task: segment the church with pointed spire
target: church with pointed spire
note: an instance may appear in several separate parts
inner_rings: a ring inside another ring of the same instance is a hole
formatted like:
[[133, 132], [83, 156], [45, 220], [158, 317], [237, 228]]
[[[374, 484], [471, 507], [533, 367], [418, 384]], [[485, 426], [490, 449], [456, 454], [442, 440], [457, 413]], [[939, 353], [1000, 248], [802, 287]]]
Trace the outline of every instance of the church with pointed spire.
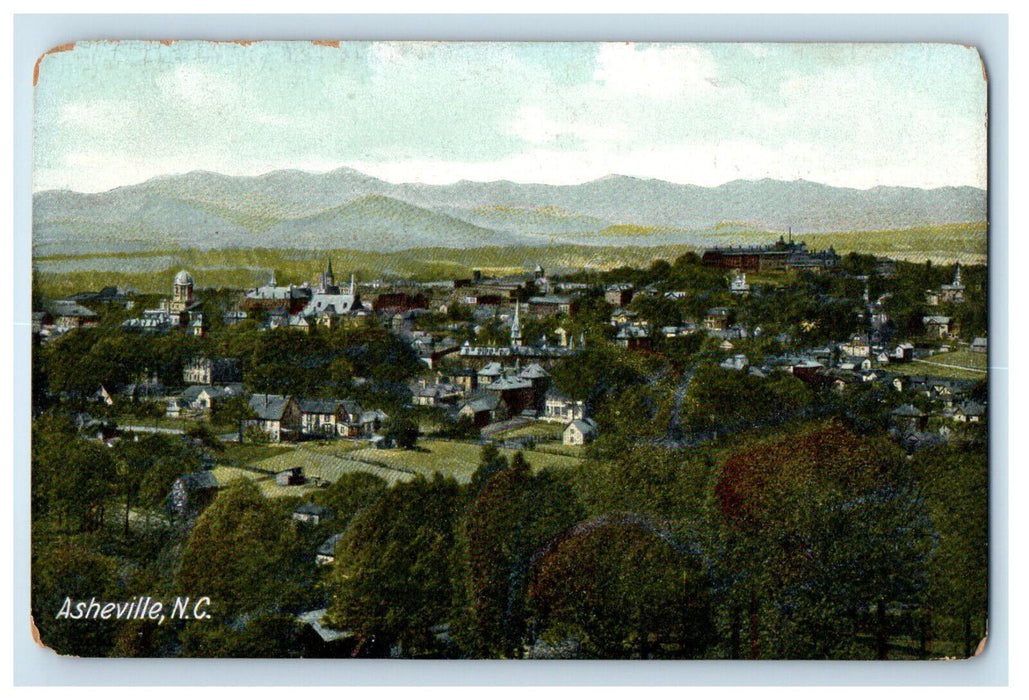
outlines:
[[327, 258], [326, 270], [319, 277], [318, 293], [325, 294], [339, 294], [340, 290], [339, 286], [335, 284], [335, 279], [332, 267], [331, 258]]
[[520, 303], [516, 301], [514, 317], [510, 329], [510, 343], [512, 348], [517, 348], [522, 346], [522, 333], [520, 321]]
[[944, 284], [939, 287], [937, 291], [930, 290], [926, 292], [926, 303], [931, 306], [936, 306], [940, 304], [956, 304], [965, 302], [965, 287], [962, 281], [960, 261], [956, 261], [954, 277], [950, 284]]

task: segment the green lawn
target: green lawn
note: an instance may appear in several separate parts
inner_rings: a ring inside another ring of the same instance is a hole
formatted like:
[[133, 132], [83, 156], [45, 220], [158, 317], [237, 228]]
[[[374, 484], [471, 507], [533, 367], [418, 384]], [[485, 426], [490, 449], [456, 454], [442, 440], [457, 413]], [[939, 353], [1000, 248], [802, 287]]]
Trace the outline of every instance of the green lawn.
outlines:
[[538, 421], [507, 430], [493, 435], [493, 438], [503, 440], [524, 437], [529, 437], [536, 438], [542, 441], [551, 440], [555, 440], [560, 441], [565, 427], [564, 424]]
[[987, 375], [987, 357], [985, 353], [974, 353], [968, 350], [960, 350], [952, 352], [941, 353], [911, 362], [889, 366], [889, 371], [914, 376], [926, 376], [959, 379], [984, 379]]
[[944, 364], [955, 365], [972, 369], [987, 370], [987, 354], [983, 353], [973, 352], [969, 350], [956, 350], [956, 351], [944, 353], [939, 353], [925, 359], [928, 361]]
[[[415, 478], [413, 474], [347, 458], [361, 446], [346, 440], [325, 444], [297, 446], [250, 446], [250, 450], [257, 459], [248, 460], [236, 458], [234, 467], [227, 459], [212, 471], [222, 486], [234, 479], [242, 477], [255, 481], [267, 497], [302, 495], [319, 489], [319, 483], [333, 483], [347, 473], [368, 472], [380, 477], [390, 484]], [[275, 483], [274, 473], [301, 466], [309, 482], [301, 486], [280, 486]]]
[[292, 448], [283, 445], [272, 443], [265, 444], [235, 443], [226, 443], [226, 449], [218, 457], [219, 464], [240, 467], [245, 467], [262, 460], [272, 457]]
[[[353, 452], [353, 458], [380, 462], [426, 475], [438, 472], [444, 476], [451, 476], [461, 483], [468, 482], [478, 465], [482, 446], [477, 444], [443, 440], [424, 440], [419, 442], [415, 450], [386, 449], [382, 450], [369, 448]], [[565, 455], [549, 454], [533, 451], [524, 451], [525, 456], [531, 465], [538, 470], [547, 467], [561, 468], [573, 466], [580, 462], [577, 458]], [[505, 448], [499, 451], [509, 459], [517, 451]]]
[[[680, 244], [617, 246], [597, 246], [563, 243], [542, 247], [420, 248], [388, 253], [350, 250], [222, 249], [208, 250], [172, 248], [120, 253], [63, 254], [38, 256], [33, 260], [39, 269], [38, 284], [41, 293], [53, 298], [106, 285], [128, 286], [143, 292], [165, 293], [167, 281], [182, 267], [200, 273], [207, 286], [245, 288], [252, 284], [253, 269], [275, 269], [280, 279], [304, 280], [330, 255], [340, 268], [359, 270], [371, 277], [384, 272], [424, 280], [470, 275], [472, 269], [481, 269], [488, 275], [526, 270], [525, 259], [534, 260], [548, 268], [579, 268], [610, 269], [660, 258], [670, 261], [688, 251], [699, 252], [713, 245], [748, 245], [775, 242], [782, 232], [744, 231], [713, 232], [704, 230], [684, 234]], [[816, 251], [833, 246], [841, 255], [852, 251], [914, 261], [985, 263], [987, 242], [986, 223], [939, 225], [887, 231], [851, 231], [794, 236]], [[621, 227], [607, 233], [628, 234], [644, 244], [656, 234], [668, 238], [667, 230], [642, 227]], [[140, 257], [158, 258], [167, 265], [162, 269], [140, 270], [135, 260]], [[110, 258], [110, 265], [96, 268], [96, 257]]]
[[530, 460], [536, 453], [552, 453], [577, 459], [582, 459], [584, 455], [585, 446], [581, 445], [566, 445], [562, 443], [547, 443], [536, 448], [529, 454]]

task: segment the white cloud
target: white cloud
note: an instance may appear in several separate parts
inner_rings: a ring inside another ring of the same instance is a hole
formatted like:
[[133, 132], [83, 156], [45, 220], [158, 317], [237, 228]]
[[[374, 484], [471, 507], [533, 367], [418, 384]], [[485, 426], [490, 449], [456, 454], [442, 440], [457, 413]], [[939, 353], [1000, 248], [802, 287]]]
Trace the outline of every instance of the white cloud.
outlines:
[[613, 123], [599, 124], [587, 122], [590, 116], [585, 110], [579, 111], [571, 109], [566, 105], [560, 105], [563, 119], [554, 118], [542, 107], [534, 105], [524, 105], [517, 111], [513, 120], [506, 124], [506, 132], [514, 135], [535, 146], [551, 143], [562, 137], [571, 137], [578, 141], [584, 149], [608, 148], [628, 136], [620, 126]]
[[635, 44], [609, 44], [601, 44], [597, 57], [597, 67], [593, 77], [596, 82], [615, 93], [644, 95], [651, 98], [664, 99], [685, 93], [703, 93], [714, 89], [715, 66], [708, 52], [700, 47], [691, 45], [651, 46], [642, 47]]
[[543, 109], [533, 106], [526, 106], [519, 109], [514, 119], [509, 125], [511, 133], [533, 144], [541, 144], [552, 140], [562, 131], [561, 127], [547, 116]]
[[122, 129], [128, 127], [136, 116], [139, 108], [138, 104], [127, 100], [94, 99], [68, 103], [61, 108], [59, 119], [62, 124], [71, 128], [93, 131], [108, 131]]
[[241, 85], [225, 76], [195, 64], [185, 63], [176, 67], [174, 71], [159, 77], [157, 81], [169, 103], [190, 109], [215, 109], [238, 104], [243, 97]]

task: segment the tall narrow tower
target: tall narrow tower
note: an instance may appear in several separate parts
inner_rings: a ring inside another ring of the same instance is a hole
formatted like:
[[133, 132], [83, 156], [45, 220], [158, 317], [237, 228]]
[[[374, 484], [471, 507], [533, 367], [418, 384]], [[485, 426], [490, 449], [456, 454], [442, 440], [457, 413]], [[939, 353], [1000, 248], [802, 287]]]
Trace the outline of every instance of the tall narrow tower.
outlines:
[[522, 336], [520, 322], [520, 302], [516, 300], [516, 304], [515, 315], [511, 327], [510, 336], [511, 347], [520, 347], [522, 344]]
[[331, 258], [327, 258], [327, 267], [325, 272], [323, 276], [323, 286], [328, 287], [334, 286], [334, 274], [332, 269]]

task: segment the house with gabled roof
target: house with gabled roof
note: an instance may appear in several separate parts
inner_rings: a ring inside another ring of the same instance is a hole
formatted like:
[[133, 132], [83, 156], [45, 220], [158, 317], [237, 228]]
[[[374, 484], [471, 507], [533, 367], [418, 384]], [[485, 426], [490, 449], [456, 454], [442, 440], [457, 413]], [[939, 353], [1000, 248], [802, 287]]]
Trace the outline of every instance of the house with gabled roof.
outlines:
[[211, 471], [202, 470], [180, 476], [173, 484], [168, 500], [168, 506], [176, 515], [189, 517], [197, 515], [214, 497], [219, 487], [219, 483]]
[[438, 383], [422, 387], [417, 388], [414, 394], [412, 401], [413, 405], [427, 406], [431, 407], [452, 405], [459, 401], [464, 392], [462, 388], [454, 384], [442, 383]]
[[593, 440], [597, 434], [597, 424], [592, 419], [584, 418], [585, 419], [573, 420], [567, 425], [562, 435], [562, 442], [566, 445], [584, 445]]
[[345, 422], [340, 418], [343, 411], [342, 402], [335, 399], [314, 399], [300, 398], [297, 402], [301, 415], [301, 430], [306, 435], [332, 436], [337, 434], [340, 423]]
[[648, 329], [644, 327], [630, 324], [626, 324], [621, 326], [615, 336], [615, 342], [622, 347], [631, 350], [636, 350], [647, 349], [651, 347], [651, 337]]
[[466, 416], [471, 418], [475, 427], [480, 428], [505, 417], [510, 413], [499, 394], [487, 392], [483, 392], [468, 398], [458, 409], [458, 416]]
[[707, 310], [703, 323], [704, 328], [714, 331], [721, 331], [726, 330], [729, 324], [729, 309], [725, 307], [715, 307]]
[[740, 371], [748, 367], [749, 363], [748, 358], [743, 354], [736, 354], [722, 361], [719, 366], [724, 369]]
[[859, 335], [854, 335], [849, 341], [840, 345], [839, 348], [842, 353], [848, 357], [853, 358], [863, 358], [871, 356], [871, 346], [865, 338]]
[[544, 401], [544, 410], [542, 419], [549, 422], [567, 423], [585, 418], [585, 402], [572, 399], [555, 387], [551, 387], [546, 393]]
[[256, 415], [256, 419], [243, 421], [243, 428], [254, 426], [266, 433], [273, 442], [278, 442], [282, 440], [296, 440], [302, 432], [302, 416], [300, 408], [296, 400], [290, 396], [267, 394], [253, 394], [250, 398], [248, 404], [250, 408]]
[[183, 381], [188, 384], [212, 385], [242, 382], [242, 364], [239, 359], [226, 357], [212, 358], [201, 356], [196, 356], [187, 361], [183, 369]]
[[90, 309], [72, 301], [63, 300], [54, 302], [51, 309], [54, 325], [60, 332], [84, 327], [97, 325], [100, 320], [99, 315]]
[[315, 563], [320, 566], [328, 565], [334, 562], [335, 558], [335, 550], [345, 533], [335, 533], [319, 546], [316, 552]]
[[359, 644], [359, 639], [352, 631], [341, 631], [330, 627], [323, 622], [328, 610], [323, 608], [306, 612], [295, 617], [300, 627], [299, 641], [302, 658], [349, 658], [353, 656]]
[[299, 505], [293, 512], [291, 518], [295, 521], [314, 526], [324, 523], [331, 520], [335, 517], [335, 511], [327, 507], [316, 504], [312, 502], [307, 502]]
[[923, 317], [922, 320], [927, 335], [940, 338], [950, 338], [953, 332], [952, 319], [946, 316], [933, 315]]
[[925, 413], [911, 404], [903, 404], [892, 411], [891, 416], [895, 424], [903, 430], [914, 431], [924, 430], [928, 419]]
[[363, 410], [358, 419], [359, 427], [359, 433], [361, 437], [372, 438], [389, 419], [388, 415], [380, 409]]
[[632, 301], [634, 291], [632, 283], [616, 283], [608, 286], [605, 290], [604, 299], [611, 305], [617, 307], [623, 307]]
[[953, 409], [953, 419], [957, 422], [980, 423], [985, 417], [986, 409], [983, 404], [973, 400], [966, 400]]
[[500, 396], [508, 407], [512, 414], [518, 414], [524, 410], [535, 408], [535, 393], [532, 381], [512, 374], [502, 376], [488, 385], [484, 387], [485, 391], [495, 393]]

